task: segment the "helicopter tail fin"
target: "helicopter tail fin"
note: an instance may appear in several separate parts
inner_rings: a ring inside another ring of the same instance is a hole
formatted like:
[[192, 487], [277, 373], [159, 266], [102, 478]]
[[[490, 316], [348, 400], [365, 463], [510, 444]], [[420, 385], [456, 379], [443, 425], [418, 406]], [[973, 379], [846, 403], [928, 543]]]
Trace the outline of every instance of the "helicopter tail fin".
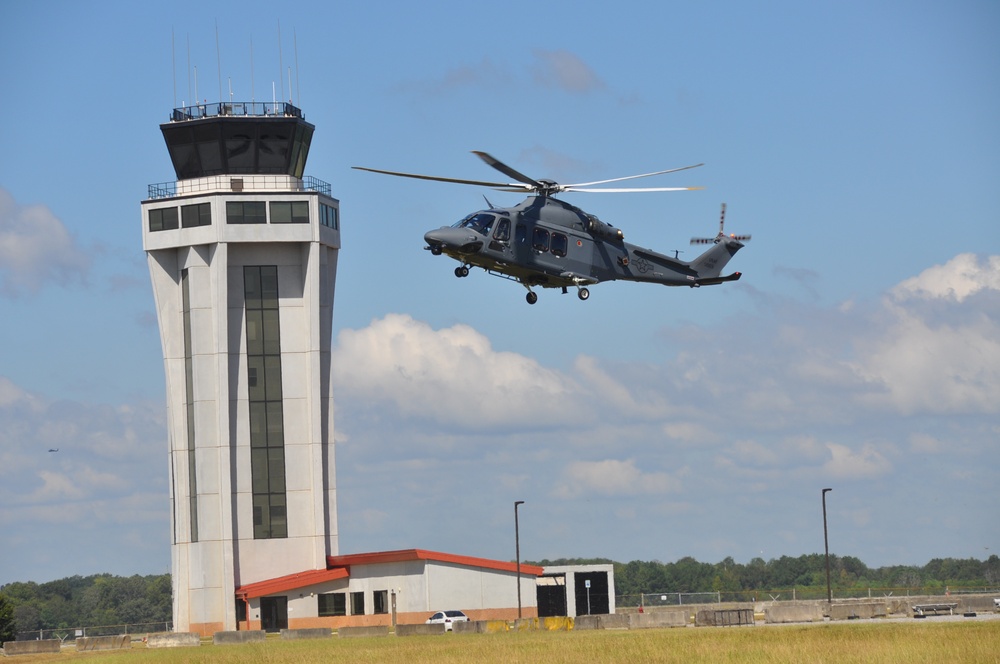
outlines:
[[698, 275], [697, 280], [707, 285], [711, 283], [719, 283], [730, 278], [720, 278], [722, 270], [736, 252], [744, 246], [742, 242], [729, 238], [722, 238], [706, 251], [691, 262], [690, 266]]

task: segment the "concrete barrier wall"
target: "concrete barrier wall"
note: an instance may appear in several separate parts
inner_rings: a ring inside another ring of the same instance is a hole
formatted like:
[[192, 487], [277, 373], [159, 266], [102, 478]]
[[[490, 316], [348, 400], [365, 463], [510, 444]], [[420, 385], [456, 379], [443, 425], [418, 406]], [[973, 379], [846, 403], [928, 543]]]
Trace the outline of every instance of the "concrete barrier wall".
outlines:
[[565, 631], [572, 630], [574, 622], [572, 617], [553, 616], [540, 619], [540, 629], [548, 631]]
[[886, 602], [862, 602], [854, 603], [834, 604], [829, 607], [829, 616], [831, 620], [868, 619], [887, 616], [887, 607]]
[[75, 639], [76, 651], [116, 650], [131, 649], [131, 637], [127, 635], [113, 636], [83, 637]]
[[179, 632], [173, 633], [166, 632], [146, 635], [146, 648], [152, 648], [192, 647], [201, 646], [201, 635], [195, 632]]
[[511, 624], [504, 620], [482, 620], [478, 621], [473, 621], [453, 623], [453, 632], [462, 634], [475, 633], [501, 633], [510, 631]]
[[823, 611], [820, 604], [775, 604], [765, 608], [765, 620], [768, 624], [785, 623], [820, 622], [823, 621]]
[[[442, 635], [446, 633], [446, 625], [442, 623], [437, 624], [397, 624], [395, 632], [397, 636]], [[460, 624], [467, 624], [465, 623], [454, 623], [453, 626]]]
[[333, 633], [330, 628], [323, 627], [319, 628], [280, 629], [280, 639], [285, 640], [312, 639], [331, 638]]
[[43, 640], [20, 641], [12, 641], [4, 642], [3, 646], [4, 654], [8, 656], [13, 655], [49, 653], [59, 653], [62, 642], [58, 639], [41, 639]]
[[[469, 621], [465, 622], [461, 622], [453, 623], [453, 632], [457, 634], [486, 633], [486, 629], [487, 621]], [[504, 625], [506, 628], [506, 624], [504, 621]]]
[[232, 645], [256, 642], [263, 642], [266, 638], [266, 632], [263, 630], [245, 630], [241, 631], [223, 631], [215, 632], [213, 636], [213, 645]]
[[574, 629], [580, 630], [595, 629], [629, 629], [629, 624], [630, 614], [618, 613], [620, 614], [609, 614], [577, 616], [574, 620]]
[[685, 627], [688, 623], [689, 615], [687, 611], [679, 609], [677, 610], [664, 610], [647, 613], [642, 613], [622, 614], [628, 616], [628, 624], [630, 629], [664, 628], [673, 627]]
[[[366, 637], [373, 637], [386, 636], [390, 633], [387, 626], [375, 625], [373, 626], [342, 627], [337, 630], [337, 636], [343, 638]], [[401, 626], [397, 625], [397, 628]]]

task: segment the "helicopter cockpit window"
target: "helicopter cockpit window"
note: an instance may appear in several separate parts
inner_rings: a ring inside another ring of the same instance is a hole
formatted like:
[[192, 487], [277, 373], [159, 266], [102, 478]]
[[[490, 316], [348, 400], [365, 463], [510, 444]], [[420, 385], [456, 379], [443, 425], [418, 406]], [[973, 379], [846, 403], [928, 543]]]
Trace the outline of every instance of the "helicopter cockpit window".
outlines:
[[471, 229], [482, 235], [488, 235], [496, 219], [494, 215], [486, 213], [476, 213], [459, 222], [455, 227]]
[[502, 242], [508, 242], [510, 237], [510, 220], [505, 218], [501, 218], [494, 233], [495, 240]]

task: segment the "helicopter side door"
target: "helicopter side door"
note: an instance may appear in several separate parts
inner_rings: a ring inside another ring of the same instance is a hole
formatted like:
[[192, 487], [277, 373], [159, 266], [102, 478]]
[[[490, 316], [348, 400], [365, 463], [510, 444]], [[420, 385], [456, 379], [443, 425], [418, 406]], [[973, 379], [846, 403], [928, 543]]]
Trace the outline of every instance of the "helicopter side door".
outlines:
[[510, 218], [501, 216], [494, 226], [493, 232], [487, 247], [487, 254], [493, 258], [504, 262], [508, 262], [512, 260], [514, 256], [514, 252], [511, 246], [511, 222]]

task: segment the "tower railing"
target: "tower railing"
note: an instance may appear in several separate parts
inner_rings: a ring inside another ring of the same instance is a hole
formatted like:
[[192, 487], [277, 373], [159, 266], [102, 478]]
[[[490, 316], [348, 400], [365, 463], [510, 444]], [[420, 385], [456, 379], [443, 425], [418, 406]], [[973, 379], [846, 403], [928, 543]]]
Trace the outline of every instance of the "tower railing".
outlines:
[[305, 119], [302, 110], [287, 102], [217, 102], [215, 103], [204, 103], [181, 107], [173, 109], [170, 119], [171, 122], [181, 122], [221, 116], [250, 117], [292, 117]]
[[224, 191], [250, 192], [255, 191], [315, 191], [332, 199], [332, 188], [330, 184], [309, 175], [299, 179], [288, 176], [253, 174], [228, 174], [190, 180], [157, 183], [148, 185], [148, 199], [152, 200], [201, 193]]

